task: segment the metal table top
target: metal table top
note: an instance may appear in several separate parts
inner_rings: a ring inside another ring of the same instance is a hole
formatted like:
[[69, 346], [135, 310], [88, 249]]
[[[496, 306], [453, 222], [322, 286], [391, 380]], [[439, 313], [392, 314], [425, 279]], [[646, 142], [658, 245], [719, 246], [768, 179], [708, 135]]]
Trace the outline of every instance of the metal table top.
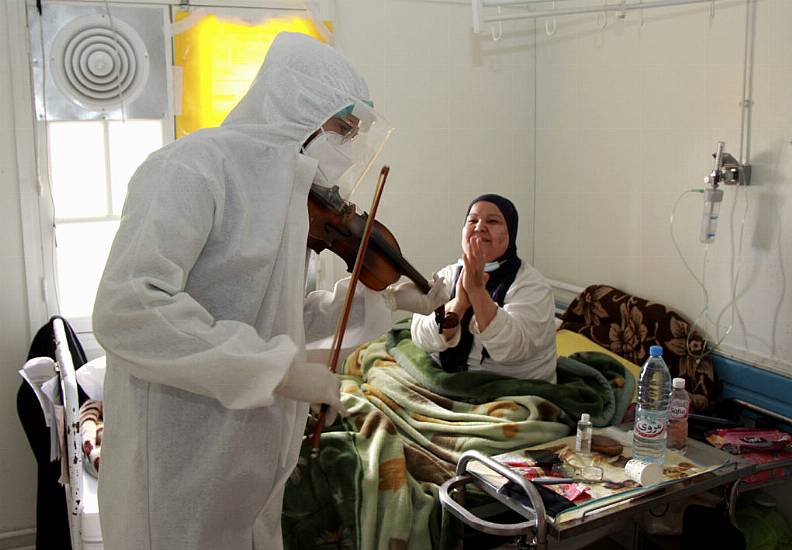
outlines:
[[[492, 460], [472, 451], [464, 454], [457, 469], [457, 476], [446, 482], [441, 489], [441, 502], [451, 513], [472, 527], [488, 533], [507, 536], [522, 535], [533, 537], [532, 547], [544, 548], [556, 542], [566, 541], [598, 530], [604, 534], [617, 530], [640, 514], [657, 506], [681, 501], [691, 496], [707, 492], [720, 487], [732, 486], [732, 494], [739, 485], [739, 481], [762, 467], [693, 439], [689, 439], [686, 456], [700, 466], [715, 469], [698, 475], [631, 491], [622, 499], [606, 499], [599, 505], [592, 500], [580, 517], [557, 522], [544, 514], [543, 506], [539, 505], [539, 514], [532, 508], [499, 492], [497, 487], [484, 477], [466, 469], [469, 462], [483, 462], [489, 468]], [[472, 483], [501, 503], [524, 517], [527, 521], [502, 527], [478, 518], [467, 510], [463, 511], [448, 501], [453, 500], [449, 494], [457, 489], [463, 489], [467, 483]], [[631, 425], [618, 426], [595, 431], [613, 438], [626, 446], [631, 446]], [[514, 477], [509, 476], [508, 467], [500, 465], [504, 469], [495, 472], [519, 484], [524, 485], [524, 479], [514, 472]]]

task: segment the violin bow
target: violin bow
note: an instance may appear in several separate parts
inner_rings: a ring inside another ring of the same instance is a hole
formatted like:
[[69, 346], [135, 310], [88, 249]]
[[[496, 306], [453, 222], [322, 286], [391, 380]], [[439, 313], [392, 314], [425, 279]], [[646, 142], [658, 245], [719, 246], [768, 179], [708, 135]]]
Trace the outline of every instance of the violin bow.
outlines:
[[[332, 351], [328, 366], [331, 372], [335, 374], [348, 318], [350, 313], [352, 301], [363, 264], [377, 209], [389, 171], [389, 166], [383, 166], [380, 172], [377, 185], [357, 254], [351, 277], [344, 301], [342, 313], [338, 321], [332, 345]], [[311, 457], [316, 458], [319, 453], [320, 439], [329, 405], [322, 404], [318, 420], [313, 432]]]

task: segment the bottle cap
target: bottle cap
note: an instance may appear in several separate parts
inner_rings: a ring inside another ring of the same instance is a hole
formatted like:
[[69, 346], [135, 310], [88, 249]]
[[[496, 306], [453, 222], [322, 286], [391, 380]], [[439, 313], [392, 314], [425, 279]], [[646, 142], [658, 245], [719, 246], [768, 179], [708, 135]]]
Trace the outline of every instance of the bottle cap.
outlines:
[[590, 417], [589, 413], [582, 413], [580, 419], [580, 421], [586, 423], [590, 422]]
[[685, 387], [685, 379], [683, 378], [673, 378], [672, 382], [673, 388], [678, 389], [684, 389]]
[[633, 458], [628, 461], [625, 466], [625, 472], [628, 478], [638, 483], [643, 486], [649, 485], [660, 482], [663, 478], [661, 465], [657, 463], [649, 463]]
[[661, 357], [663, 352], [663, 350], [662, 346], [656, 345], [652, 345], [649, 350], [650, 356], [655, 357]]

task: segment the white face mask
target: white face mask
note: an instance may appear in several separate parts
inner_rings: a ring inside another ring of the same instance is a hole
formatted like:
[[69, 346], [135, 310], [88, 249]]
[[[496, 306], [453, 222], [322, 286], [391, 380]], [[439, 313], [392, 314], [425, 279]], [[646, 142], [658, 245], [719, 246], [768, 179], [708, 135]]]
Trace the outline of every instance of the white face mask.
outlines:
[[342, 198], [348, 198], [353, 182], [341, 181], [341, 177], [355, 164], [351, 140], [345, 140], [339, 133], [322, 131], [304, 148], [303, 154], [317, 160], [318, 164], [315, 182], [320, 185], [327, 187], [339, 185]]
[[[494, 262], [489, 262], [485, 264], [483, 271], [489, 273], [497, 270], [505, 261], [492, 261]], [[465, 265], [462, 259], [459, 259], [456, 265], [462, 267]]]

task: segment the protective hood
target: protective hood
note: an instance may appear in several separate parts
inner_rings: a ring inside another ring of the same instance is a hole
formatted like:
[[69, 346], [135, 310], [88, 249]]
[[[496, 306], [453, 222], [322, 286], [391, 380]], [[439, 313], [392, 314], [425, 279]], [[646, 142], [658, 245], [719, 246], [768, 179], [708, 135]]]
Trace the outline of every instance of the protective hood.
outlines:
[[222, 123], [224, 127], [231, 127], [268, 142], [272, 145], [284, 145], [290, 142], [299, 148], [313, 132], [337, 112], [351, 105], [370, 100], [368, 88], [364, 80], [336, 50], [304, 34], [283, 32], [276, 36], [261, 68], [247, 93]]

